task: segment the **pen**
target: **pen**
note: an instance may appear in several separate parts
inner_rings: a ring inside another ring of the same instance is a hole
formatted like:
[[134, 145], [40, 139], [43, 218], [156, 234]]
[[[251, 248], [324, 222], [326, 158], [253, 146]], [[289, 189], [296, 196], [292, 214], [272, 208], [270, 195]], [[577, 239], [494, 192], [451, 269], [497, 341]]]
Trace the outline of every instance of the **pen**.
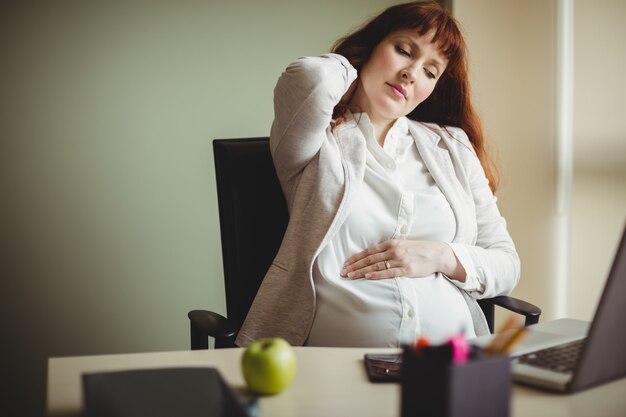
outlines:
[[516, 330], [506, 341], [506, 342], [500, 349], [497, 353], [503, 355], [508, 355], [511, 351], [515, 345], [517, 345], [522, 338], [526, 335], [527, 331], [526, 327], [521, 327]]
[[508, 353], [512, 349], [514, 345], [518, 343], [525, 334], [525, 329], [518, 319], [515, 315], [510, 315], [503, 325], [499, 332], [495, 335], [493, 339], [484, 350], [486, 353], [490, 354], [499, 355]]
[[466, 363], [469, 357], [469, 344], [461, 332], [451, 338], [447, 343], [452, 346], [452, 360], [454, 364], [462, 363]]
[[430, 340], [426, 337], [422, 336], [414, 343], [414, 347], [417, 349], [425, 347], [432, 345], [431, 344]]

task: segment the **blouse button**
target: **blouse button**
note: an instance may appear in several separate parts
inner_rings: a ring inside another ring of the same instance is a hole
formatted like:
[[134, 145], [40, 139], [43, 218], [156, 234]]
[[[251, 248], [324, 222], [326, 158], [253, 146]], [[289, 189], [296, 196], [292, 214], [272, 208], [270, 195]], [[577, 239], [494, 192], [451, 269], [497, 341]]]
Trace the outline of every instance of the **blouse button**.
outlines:
[[415, 311], [412, 309], [411, 308], [408, 312], [408, 314], [409, 318], [413, 318], [415, 315]]
[[408, 231], [408, 227], [405, 225], [403, 225], [400, 230], [401, 234], [406, 234]]

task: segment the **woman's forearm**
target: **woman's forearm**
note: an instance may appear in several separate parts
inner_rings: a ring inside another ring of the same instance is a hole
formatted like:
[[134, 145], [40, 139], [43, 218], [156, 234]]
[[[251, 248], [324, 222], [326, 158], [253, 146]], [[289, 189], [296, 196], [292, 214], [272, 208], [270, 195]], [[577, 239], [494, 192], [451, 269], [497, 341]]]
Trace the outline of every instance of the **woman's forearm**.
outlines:
[[461, 263], [450, 246], [448, 244], [441, 242], [433, 242], [441, 245], [441, 254], [442, 252], [440, 263], [441, 261], [440, 272], [441, 272], [451, 279], [461, 282], [465, 282], [466, 278], [466, 272]]

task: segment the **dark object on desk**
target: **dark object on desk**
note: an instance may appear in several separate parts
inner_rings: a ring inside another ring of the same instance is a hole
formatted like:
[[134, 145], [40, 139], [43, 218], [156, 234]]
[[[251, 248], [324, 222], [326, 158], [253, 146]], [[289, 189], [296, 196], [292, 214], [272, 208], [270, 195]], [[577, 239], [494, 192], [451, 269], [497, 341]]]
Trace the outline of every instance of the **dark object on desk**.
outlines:
[[87, 374], [83, 374], [83, 388], [85, 417], [169, 417], [174, 416], [197, 417], [250, 417], [241, 401], [224, 381], [216, 369], [208, 368], [166, 368]]
[[[216, 175], [227, 311], [228, 319], [212, 311], [194, 310], [189, 312], [191, 332], [191, 349], [208, 349], [208, 337], [214, 337], [216, 348], [233, 347], [236, 335], [246, 316], [261, 283], [278, 250], [288, 223], [288, 213], [285, 199], [276, 174], [270, 152], [268, 137], [261, 138], [214, 140], [213, 145]], [[538, 323], [541, 310], [532, 304], [509, 297], [502, 296], [478, 301], [486, 317], [489, 327], [493, 333], [494, 307], [496, 305], [526, 316], [526, 325]]]
[[[375, 354], [369, 353], [364, 355], [364, 363], [367, 375], [370, 382], [380, 383], [397, 382], [402, 382], [402, 371], [403, 353], [381, 354]], [[477, 346], [470, 346], [471, 355], [476, 356], [479, 349]]]
[[511, 390], [510, 359], [505, 356], [486, 357], [474, 351], [467, 363], [455, 365], [452, 360], [452, 348], [449, 344], [440, 346], [423, 348], [418, 350], [406, 346], [403, 353], [401, 417], [414, 417], [418, 416], [439, 417], [509, 417]]
[[401, 382], [402, 354], [364, 354], [364, 362], [368, 378], [372, 382]]

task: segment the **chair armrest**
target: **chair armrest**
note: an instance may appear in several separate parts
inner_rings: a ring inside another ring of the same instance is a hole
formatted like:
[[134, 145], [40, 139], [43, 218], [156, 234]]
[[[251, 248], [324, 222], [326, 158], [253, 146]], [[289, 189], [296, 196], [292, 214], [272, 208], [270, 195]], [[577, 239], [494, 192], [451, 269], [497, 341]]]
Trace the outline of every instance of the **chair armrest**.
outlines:
[[490, 332], [493, 333], [494, 329], [494, 306], [496, 305], [518, 314], [525, 316], [525, 326], [538, 323], [542, 310], [538, 307], [528, 302], [509, 296], [500, 296], [496, 297], [478, 300], [479, 304], [485, 315], [489, 326]]
[[215, 348], [231, 347], [235, 346], [234, 342], [238, 329], [233, 323], [223, 316], [215, 312], [204, 310], [193, 310], [188, 313], [188, 317], [190, 321], [191, 345], [191, 350], [208, 349], [208, 337], [213, 337], [215, 340]]

